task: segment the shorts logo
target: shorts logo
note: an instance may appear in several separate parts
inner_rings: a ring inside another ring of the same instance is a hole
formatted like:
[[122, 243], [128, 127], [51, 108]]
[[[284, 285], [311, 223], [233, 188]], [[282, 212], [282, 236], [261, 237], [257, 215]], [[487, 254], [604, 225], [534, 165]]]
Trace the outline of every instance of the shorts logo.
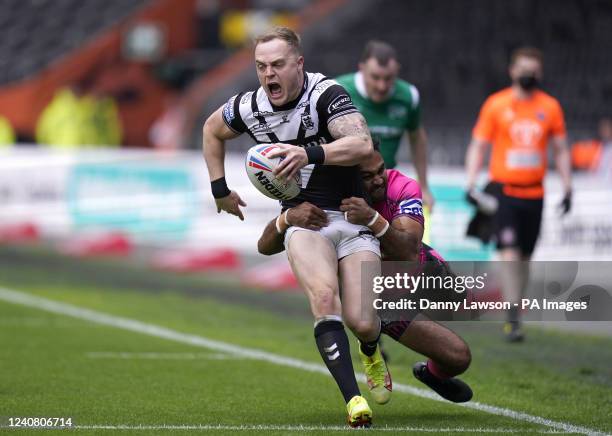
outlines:
[[332, 113], [345, 106], [348, 106], [352, 104], [351, 98], [346, 94], [343, 94], [338, 96], [332, 101], [328, 107], [328, 113]]
[[223, 116], [226, 122], [231, 123], [235, 117], [234, 108], [234, 102], [237, 96], [233, 96], [225, 105], [223, 111]]
[[411, 199], [407, 200], [399, 202], [399, 212], [405, 214], [416, 216], [423, 216], [423, 212], [422, 203], [421, 199]]

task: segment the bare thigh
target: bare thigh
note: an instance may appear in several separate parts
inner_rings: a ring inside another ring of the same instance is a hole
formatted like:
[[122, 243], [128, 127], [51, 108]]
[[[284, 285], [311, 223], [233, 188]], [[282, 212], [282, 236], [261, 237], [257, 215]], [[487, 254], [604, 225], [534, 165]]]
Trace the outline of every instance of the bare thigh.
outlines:
[[317, 319], [329, 315], [341, 315], [341, 307], [338, 286], [338, 263], [335, 250], [330, 241], [317, 232], [303, 231], [297, 231], [292, 234], [288, 244], [287, 253], [290, 264], [297, 279], [308, 297], [313, 315]]

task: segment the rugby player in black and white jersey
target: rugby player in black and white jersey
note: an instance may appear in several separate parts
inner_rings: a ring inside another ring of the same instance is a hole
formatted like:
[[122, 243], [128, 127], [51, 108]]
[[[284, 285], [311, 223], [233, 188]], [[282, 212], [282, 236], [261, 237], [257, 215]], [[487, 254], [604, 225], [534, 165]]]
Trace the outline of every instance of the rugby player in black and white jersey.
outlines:
[[[379, 242], [367, 227], [347, 222], [339, 208], [343, 198], [363, 197], [363, 185], [357, 165], [371, 154], [372, 143], [365, 119], [353, 105], [348, 93], [336, 82], [320, 74], [305, 72], [299, 37], [289, 28], [277, 28], [255, 39], [254, 55], [257, 74], [261, 86], [256, 91], [242, 92], [234, 96], [207, 119], [203, 129], [203, 148], [218, 212], [224, 211], [244, 219], [241, 207], [247, 206], [235, 191], [231, 191], [226, 184], [224, 165], [225, 141], [247, 132], [255, 143], [279, 143], [279, 148], [268, 155], [285, 157], [275, 172], [281, 177], [290, 178], [301, 169], [302, 191], [295, 199], [281, 202], [283, 211], [307, 200], [326, 212], [330, 224], [319, 231], [291, 226], [279, 219], [288, 258], [294, 273], [308, 297], [315, 322], [314, 333], [317, 347], [327, 367], [337, 383], [347, 405], [348, 421], [351, 426], [367, 426], [371, 423], [372, 411], [360, 392], [354, 374], [344, 322], [359, 339], [361, 355], [370, 384], [370, 391], [376, 402], [385, 403], [390, 399], [391, 381], [378, 344], [381, 331], [381, 323], [371, 301], [364, 301], [375, 294], [361, 292], [361, 262], [369, 261], [375, 264], [381, 260]], [[340, 286], [343, 292], [341, 305], [339, 293]], [[372, 276], [378, 273], [372, 268]]]

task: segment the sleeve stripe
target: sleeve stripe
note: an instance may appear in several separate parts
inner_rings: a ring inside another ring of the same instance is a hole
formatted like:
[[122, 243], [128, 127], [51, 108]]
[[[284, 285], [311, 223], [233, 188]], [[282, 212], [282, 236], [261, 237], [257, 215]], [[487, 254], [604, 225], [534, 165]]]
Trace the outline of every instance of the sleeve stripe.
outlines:
[[342, 116], [354, 113], [359, 112], [356, 108], [352, 107], [354, 108], [350, 108], [342, 112], [335, 114], [328, 119], [327, 124], [329, 125], [330, 122], [341, 116]]
[[410, 85], [409, 89], [412, 97], [412, 108], [415, 109], [419, 106], [420, 100], [420, 96], [419, 92], [415, 86], [414, 85]]

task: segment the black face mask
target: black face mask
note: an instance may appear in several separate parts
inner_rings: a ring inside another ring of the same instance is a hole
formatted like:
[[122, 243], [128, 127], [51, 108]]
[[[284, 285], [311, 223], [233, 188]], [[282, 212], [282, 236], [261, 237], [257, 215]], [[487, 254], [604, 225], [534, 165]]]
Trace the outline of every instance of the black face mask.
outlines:
[[518, 83], [521, 88], [526, 91], [531, 91], [538, 87], [540, 83], [539, 79], [535, 76], [531, 75], [523, 75], [518, 78]]

